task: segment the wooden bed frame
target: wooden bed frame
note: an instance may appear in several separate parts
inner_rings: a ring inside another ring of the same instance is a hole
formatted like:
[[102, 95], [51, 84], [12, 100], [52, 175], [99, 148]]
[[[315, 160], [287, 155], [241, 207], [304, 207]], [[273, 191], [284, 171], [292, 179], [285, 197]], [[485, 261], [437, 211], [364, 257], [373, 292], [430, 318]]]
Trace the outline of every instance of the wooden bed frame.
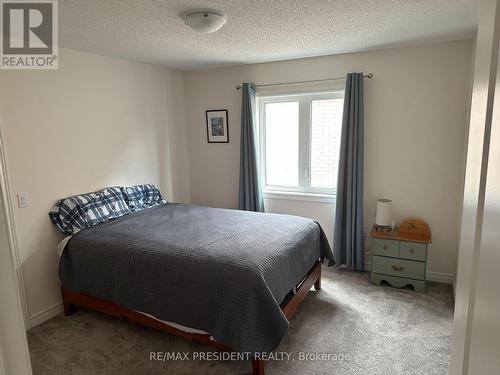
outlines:
[[[74, 292], [62, 286], [62, 295], [64, 307], [64, 314], [68, 316], [73, 314], [77, 306], [109, 315], [114, 317], [123, 318], [141, 325], [213, 346], [222, 351], [231, 351], [231, 348], [210, 339], [210, 334], [191, 333], [183, 331], [153, 318], [145, 315], [136, 311], [121, 307], [109, 301], [103, 300], [86, 294]], [[321, 263], [318, 261], [297, 286], [286, 298], [280, 307], [289, 321], [313, 285], [316, 290], [321, 289]], [[264, 361], [260, 359], [252, 359], [252, 365], [253, 375], [264, 375]]]

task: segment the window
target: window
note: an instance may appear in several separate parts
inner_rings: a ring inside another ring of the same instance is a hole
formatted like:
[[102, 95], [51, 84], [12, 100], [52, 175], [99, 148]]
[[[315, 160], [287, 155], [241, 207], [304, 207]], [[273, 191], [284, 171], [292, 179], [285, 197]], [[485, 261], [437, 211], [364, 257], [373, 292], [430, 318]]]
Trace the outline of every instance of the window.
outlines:
[[262, 96], [258, 98], [260, 144], [264, 191], [329, 194], [334, 194], [336, 189], [343, 105], [343, 92], [329, 92], [331, 93], [272, 96]]

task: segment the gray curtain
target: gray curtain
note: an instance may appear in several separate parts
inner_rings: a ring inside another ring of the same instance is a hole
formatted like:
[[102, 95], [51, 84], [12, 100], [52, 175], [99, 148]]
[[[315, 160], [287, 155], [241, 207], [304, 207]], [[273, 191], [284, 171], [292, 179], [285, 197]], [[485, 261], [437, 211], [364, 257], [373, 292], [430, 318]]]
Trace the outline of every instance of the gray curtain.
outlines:
[[363, 175], [364, 153], [364, 123], [363, 100], [363, 73], [349, 73], [346, 79], [339, 163], [336, 203], [333, 252], [338, 265], [345, 265], [354, 270], [362, 271], [364, 262], [363, 233]]
[[255, 92], [255, 85], [251, 83], [242, 83], [242, 90], [241, 128], [240, 161], [239, 198], [239, 209], [249, 211], [264, 212], [264, 206], [258, 170], [258, 160], [255, 113], [256, 115]]

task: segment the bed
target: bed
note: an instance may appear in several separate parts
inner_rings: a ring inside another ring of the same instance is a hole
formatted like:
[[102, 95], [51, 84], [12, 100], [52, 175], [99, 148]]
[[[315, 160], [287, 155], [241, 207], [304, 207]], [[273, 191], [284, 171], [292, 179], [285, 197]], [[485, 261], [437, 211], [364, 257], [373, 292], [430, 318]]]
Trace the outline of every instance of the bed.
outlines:
[[[80, 231], [68, 241], [61, 256], [59, 273], [66, 316], [72, 314], [76, 305], [115, 316], [123, 317], [147, 326], [213, 345], [219, 349], [250, 353], [267, 353], [277, 347], [286, 331], [291, 317], [311, 287], [320, 289], [321, 263], [326, 257], [330, 265], [334, 263], [332, 253], [321, 227], [313, 220], [296, 216], [260, 213], [169, 203], [124, 215]], [[253, 374], [263, 374], [263, 362], [253, 356]]]

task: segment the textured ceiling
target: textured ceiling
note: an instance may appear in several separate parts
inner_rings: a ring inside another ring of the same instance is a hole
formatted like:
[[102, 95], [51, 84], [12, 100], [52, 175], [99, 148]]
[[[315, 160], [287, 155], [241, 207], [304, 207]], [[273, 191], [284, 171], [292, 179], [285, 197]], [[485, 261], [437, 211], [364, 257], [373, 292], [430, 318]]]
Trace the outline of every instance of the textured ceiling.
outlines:
[[[60, 18], [59, 28], [60, 46], [68, 48], [188, 70], [205, 67], [260, 62], [330, 54], [397, 45], [464, 38], [472, 35], [477, 23], [477, 0], [212, 0], [60, 0], [59, 5]], [[223, 28], [212, 34], [203, 34], [195, 32], [184, 25], [181, 15], [193, 9], [217, 9], [228, 17], [228, 22]]]

